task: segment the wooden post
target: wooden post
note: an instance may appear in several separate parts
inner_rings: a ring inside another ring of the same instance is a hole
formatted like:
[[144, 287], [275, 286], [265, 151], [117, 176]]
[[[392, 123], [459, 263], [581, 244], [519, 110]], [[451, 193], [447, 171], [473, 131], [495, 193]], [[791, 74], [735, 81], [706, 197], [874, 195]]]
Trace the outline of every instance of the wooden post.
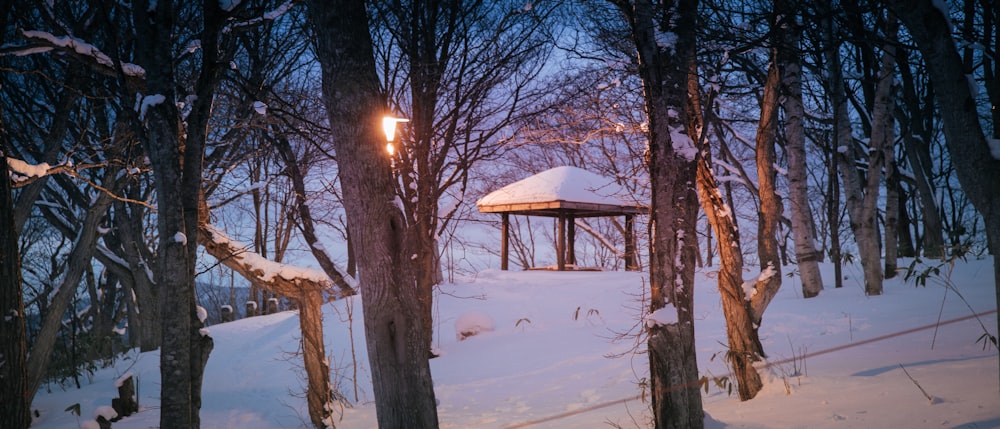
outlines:
[[557, 269], [564, 272], [566, 263], [565, 253], [566, 247], [566, 239], [565, 216], [561, 211], [557, 218], [557, 236], [556, 240], [557, 262]]
[[509, 266], [508, 264], [509, 256], [509, 213], [501, 213], [502, 223], [502, 229], [501, 233], [502, 237], [501, 250], [501, 270], [508, 270]]
[[628, 214], [625, 217], [625, 250], [624, 259], [626, 271], [634, 271], [638, 269], [636, 262], [635, 252], [636, 246], [634, 228], [634, 215]]
[[274, 297], [267, 299], [266, 311], [265, 314], [274, 314], [278, 312], [278, 299]]
[[571, 265], [576, 265], [575, 243], [575, 216], [571, 215], [567, 219], [568, 225], [568, 241], [567, 258], [567, 263]]
[[257, 308], [258, 310], [257, 302], [252, 300], [246, 302], [245, 307], [245, 317], [253, 317], [257, 315]]
[[233, 321], [235, 318], [234, 312], [232, 306], [228, 305], [224, 305], [220, 307], [221, 318], [223, 323]]

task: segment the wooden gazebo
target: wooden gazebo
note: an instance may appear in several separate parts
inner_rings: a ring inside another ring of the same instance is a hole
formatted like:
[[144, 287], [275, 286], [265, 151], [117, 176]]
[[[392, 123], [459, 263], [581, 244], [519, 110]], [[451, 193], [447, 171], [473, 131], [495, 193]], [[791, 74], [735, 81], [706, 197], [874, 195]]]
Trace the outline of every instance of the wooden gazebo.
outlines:
[[625, 244], [624, 259], [626, 270], [636, 270], [636, 241], [634, 231], [634, 215], [648, 213], [648, 207], [635, 203], [630, 194], [621, 186], [610, 179], [576, 167], [564, 166], [547, 170], [506, 186], [483, 197], [476, 203], [481, 213], [500, 213], [502, 221], [501, 270], [508, 270], [509, 248], [509, 218], [510, 214], [519, 215], [552, 217], [557, 219], [557, 235], [556, 239], [557, 269], [561, 271], [576, 264], [575, 245], [575, 222], [577, 218], [618, 216], [625, 216]]

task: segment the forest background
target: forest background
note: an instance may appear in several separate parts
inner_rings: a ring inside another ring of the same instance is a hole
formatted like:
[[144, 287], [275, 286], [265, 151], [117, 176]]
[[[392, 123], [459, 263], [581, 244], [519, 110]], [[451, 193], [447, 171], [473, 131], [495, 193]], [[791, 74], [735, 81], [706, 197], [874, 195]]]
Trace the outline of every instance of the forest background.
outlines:
[[[278, 1], [86, 3], [6, 2], [2, 14], [0, 136], [11, 173], [11, 196], [5, 208], [3, 306], [20, 328], [4, 330], [3, 350], [22, 381], [3, 388], [5, 415], [24, 415], [42, 382], [76, 382], [83, 373], [131, 348], [161, 349], [162, 370], [190, 374], [164, 386], [164, 398], [189, 398], [163, 404], [164, 427], [196, 425], [201, 372], [211, 352], [211, 337], [201, 335], [198, 307], [244, 313], [245, 301], [300, 309], [311, 420], [324, 426], [333, 397], [317, 304], [359, 291], [389, 300], [379, 311], [364, 311], [369, 350], [392, 346], [390, 326], [408, 329], [400, 377], [376, 374], [375, 397], [399, 390], [387, 403], [410, 403], [430, 428], [435, 420], [426, 356], [433, 354], [434, 300], [441, 282], [497, 264], [499, 219], [476, 214], [474, 202], [488, 191], [550, 167], [572, 165], [605, 175], [631, 191], [634, 202], [652, 205], [652, 217], [638, 221], [640, 261], [651, 277], [650, 312], [673, 307], [684, 325], [684, 285], [692, 286], [694, 267], [722, 264], [735, 297], [729, 317], [733, 366], [747, 370], [740, 380], [741, 397], [754, 397], [752, 362], [764, 354], [754, 336], [784, 274], [800, 275], [803, 297], [821, 296], [823, 287], [840, 287], [842, 263], [856, 259], [864, 268], [866, 294], [881, 295], [883, 279], [898, 274], [898, 257], [950, 258], [994, 253], [1000, 244], [1000, 142], [1000, 89], [994, 53], [1000, 39], [997, 9], [991, 2], [841, 2], [831, 9], [789, 2], [707, 1], [695, 2], [339, 2], [329, 5]], [[619, 270], [623, 224], [614, 219], [577, 220], [581, 233], [577, 264]], [[548, 265], [557, 258], [546, 250], [558, 229], [545, 220], [514, 217], [510, 250], [519, 269]], [[397, 151], [386, 154], [375, 111], [410, 119], [398, 129]], [[774, 270], [743, 290], [743, 262]], [[816, 281], [818, 261], [834, 263], [834, 285]], [[397, 419], [386, 406], [378, 419]]]

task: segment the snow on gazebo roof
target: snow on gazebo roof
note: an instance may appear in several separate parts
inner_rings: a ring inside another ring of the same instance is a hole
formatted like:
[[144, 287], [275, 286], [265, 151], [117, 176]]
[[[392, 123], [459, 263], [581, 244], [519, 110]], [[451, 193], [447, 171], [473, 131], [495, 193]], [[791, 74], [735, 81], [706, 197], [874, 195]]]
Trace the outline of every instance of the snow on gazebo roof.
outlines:
[[606, 216], [626, 214], [635, 214], [646, 211], [645, 207], [637, 203], [631, 193], [611, 179], [577, 167], [563, 166], [550, 169], [503, 187], [476, 201], [480, 212], [489, 213], [509, 213], [545, 216], [557, 216], [560, 212], [572, 214], [576, 216]]

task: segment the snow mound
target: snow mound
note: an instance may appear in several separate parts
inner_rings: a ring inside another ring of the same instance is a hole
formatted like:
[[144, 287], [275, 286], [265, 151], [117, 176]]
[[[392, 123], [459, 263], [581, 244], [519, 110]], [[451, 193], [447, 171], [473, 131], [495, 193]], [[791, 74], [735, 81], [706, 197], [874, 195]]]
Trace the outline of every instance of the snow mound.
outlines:
[[461, 314], [455, 321], [456, 338], [460, 341], [469, 337], [477, 335], [484, 332], [491, 332], [495, 330], [495, 323], [492, 317], [485, 313], [472, 311]]

